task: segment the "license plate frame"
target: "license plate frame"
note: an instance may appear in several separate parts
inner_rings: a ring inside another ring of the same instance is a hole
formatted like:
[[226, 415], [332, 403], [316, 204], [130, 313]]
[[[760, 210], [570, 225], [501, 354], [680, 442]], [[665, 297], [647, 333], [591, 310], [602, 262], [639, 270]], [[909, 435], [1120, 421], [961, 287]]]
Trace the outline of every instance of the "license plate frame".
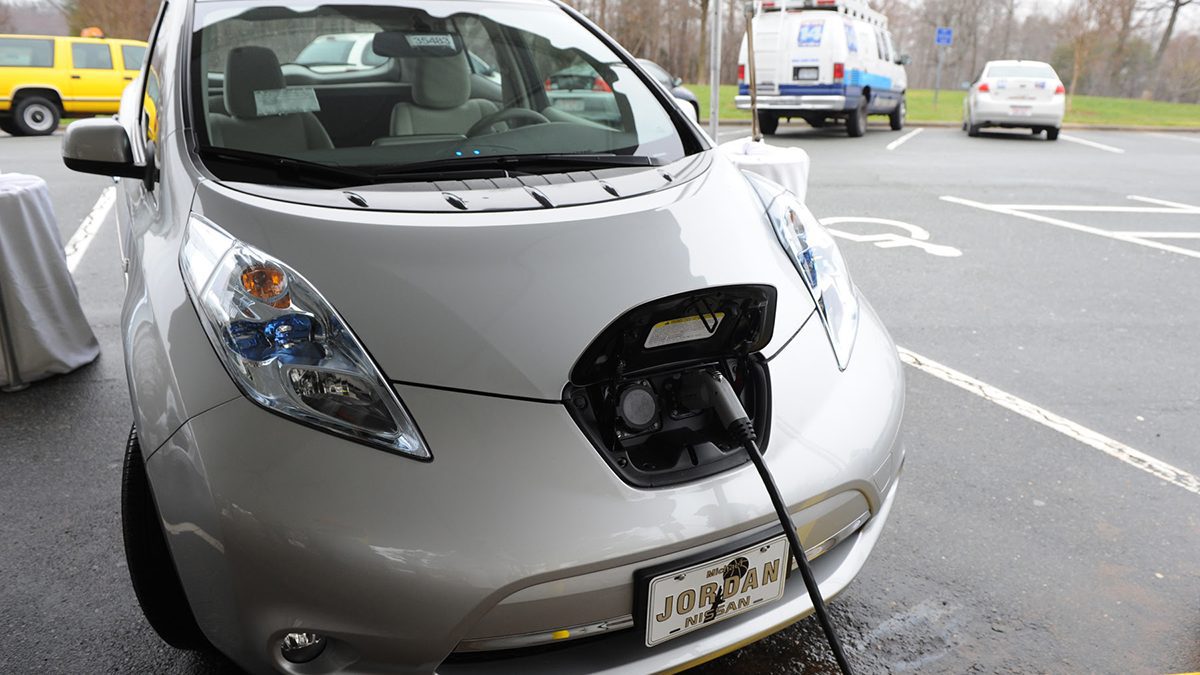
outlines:
[[1011, 114], [1018, 117], [1030, 117], [1033, 113], [1032, 106], [1027, 106], [1013, 105], [1010, 106]]
[[[636, 575], [638, 598], [637, 624], [642, 628], [645, 646], [654, 647], [697, 630], [743, 614], [780, 599], [783, 595], [791, 568], [787, 538], [782, 533], [765, 538], [761, 536], [721, 553], [706, 553], [651, 570], [643, 570]], [[717, 597], [725, 601], [725, 589], [737, 588], [720, 610], [714, 609]], [[683, 602], [679, 595], [690, 590], [694, 601]], [[746, 558], [745, 564], [725, 569], [738, 558]], [[741, 590], [750, 585], [751, 569], [758, 587]], [[674, 598], [670, 613], [666, 611], [667, 598]], [[757, 582], [761, 579], [770, 579], [770, 586]], [[684, 616], [677, 613], [678, 608], [685, 608]], [[715, 574], [720, 574], [720, 582], [714, 582]], [[711, 590], [713, 586], [717, 587], [720, 596]]]

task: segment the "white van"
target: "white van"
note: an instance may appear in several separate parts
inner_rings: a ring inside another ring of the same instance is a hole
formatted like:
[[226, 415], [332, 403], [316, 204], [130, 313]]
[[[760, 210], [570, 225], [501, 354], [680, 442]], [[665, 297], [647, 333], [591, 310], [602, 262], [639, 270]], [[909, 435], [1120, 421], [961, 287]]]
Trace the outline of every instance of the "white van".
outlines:
[[[860, 0], [764, 0], [753, 20], [757, 93], [760, 126], [765, 134], [774, 134], [781, 119], [801, 118], [814, 127], [823, 127], [831, 121], [844, 121], [850, 137], [862, 136], [867, 129], [867, 115], [889, 115], [892, 130], [902, 130], [905, 121], [907, 80], [904, 66], [910, 58], [897, 52], [887, 27], [887, 19]], [[739, 94], [735, 102], [740, 110], [751, 109], [747, 67], [747, 45], [744, 39], [739, 56]]]

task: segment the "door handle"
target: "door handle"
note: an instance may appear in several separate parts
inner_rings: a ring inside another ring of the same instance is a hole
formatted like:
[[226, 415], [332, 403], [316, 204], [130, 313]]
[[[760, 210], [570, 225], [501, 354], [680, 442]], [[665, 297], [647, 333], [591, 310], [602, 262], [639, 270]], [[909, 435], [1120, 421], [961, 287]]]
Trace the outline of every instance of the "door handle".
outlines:
[[81, 79], [81, 76], [76, 74], [74, 74], [70, 76], [70, 79], [74, 79], [76, 80]]
[[134, 78], [130, 76], [125, 76], [123, 79], [127, 81], [132, 81]]

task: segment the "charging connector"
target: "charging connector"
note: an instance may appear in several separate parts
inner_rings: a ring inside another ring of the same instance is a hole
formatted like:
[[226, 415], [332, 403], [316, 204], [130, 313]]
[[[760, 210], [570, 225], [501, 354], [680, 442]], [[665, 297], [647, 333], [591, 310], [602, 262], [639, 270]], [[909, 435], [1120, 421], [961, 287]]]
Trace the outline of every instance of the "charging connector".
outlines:
[[695, 410], [712, 408], [722, 424], [738, 442], [744, 446], [766, 489], [789, 542], [790, 548], [828, 642], [843, 675], [851, 675], [852, 671], [827, 610], [794, 524], [758, 446], [753, 425], [727, 378], [714, 368], [690, 373], [684, 378], [680, 401]]

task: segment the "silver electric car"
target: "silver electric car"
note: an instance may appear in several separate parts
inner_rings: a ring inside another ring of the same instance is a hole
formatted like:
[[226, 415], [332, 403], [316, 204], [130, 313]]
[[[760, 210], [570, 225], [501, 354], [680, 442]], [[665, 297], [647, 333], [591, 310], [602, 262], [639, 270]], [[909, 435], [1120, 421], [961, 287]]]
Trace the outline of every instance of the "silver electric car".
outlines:
[[[892, 340], [853, 284], [834, 239], [790, 192], [732, 166], [627, 52], [569, 7], [551, 0], [322, 0], [301, 6], [270, 0], [173, 0], [163, 4], [141, 77], [126, 92], [118, 118], [77, 121], [63, 140], [64, 161], [75, 170], [122, 177], [117, 212], [128, 285], [121, 322], [133, 413], [123, 484], [124, 537], [133, 586], [150, 624], [170, 645], [218, 649], [248, 671], [308, 674], [343, 672], [646, 672], [686, 668], [785, 627], [813, 611], [764, 487], [739, 439], [694, 389], [701, 373], [730, 383], [788, 506], [826, 598], [848, 586], [877, 542], [894, 500], [905, 451], [898, 437], [904, 402], [903, 375]], [[333, 72], [296, 66], [295, 58], [319, 35], [369, 32], [377, 66]], [[601, 80], [615, 116], [598, 117], [547, 91], [547, 78], [568, 71]], [[494, 69], [476, 73], [472, 53]]]

